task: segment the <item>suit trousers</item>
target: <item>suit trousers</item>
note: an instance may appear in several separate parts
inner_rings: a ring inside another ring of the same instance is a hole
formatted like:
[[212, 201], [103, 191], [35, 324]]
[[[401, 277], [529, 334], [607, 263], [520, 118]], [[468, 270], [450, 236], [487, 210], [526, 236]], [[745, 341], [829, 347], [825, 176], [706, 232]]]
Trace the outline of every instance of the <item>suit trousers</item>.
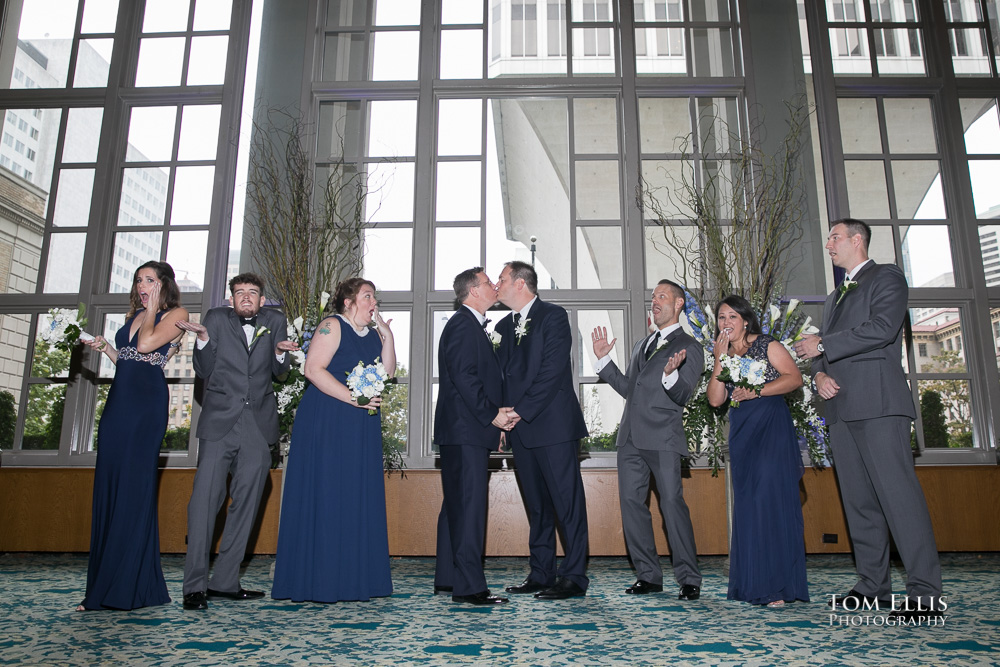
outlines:
[[[199, 459], [188, 509], [188, 541], [183, 584], [183, 594], [212, 590], [235, 593], [240, 588], [239, 571], [270, 469], [271, 457], [267, 441], [260, 432], [250, 407], [245, 407], [231, 430], [220, 440], [200, 440]], [[209, 583], [209, 559], [217, 516], [227, 496], [226, 480], [231, 472], [232, 478], [228, 489], [231, 499], [213, 577]]]
[[[529, 580], [544, 585], [553, 585], [557, 576], [562, 576], [586, 590], [589, 584], [586, 573], [589, 538], [585, 495], [578, 457], [579, 441], [575, 440], [541, 447], [526, 448], [515, 439], [512, 446], [519, 483], [524, 499], [529, 521]], [[556, 519], [562, 528], [564, 557], [557, 572], [556, 563]]]
[[488, 589], [483, 567], [488, 500], [489, 473], [488, 468], [490, 450], [484, 447], [442, 445], [440, 449], [441, 475], [444, 499], [438, 523], [437, 556], [435, 586], [452, 586], [454, 596], [474, 595]]
[[655, 543], [651, 513], [647, 505], [650, 473], [655, 478], [676, 580], [680, 585], [701, 585], [702, 577], [698, 568], [696, 546], [689, 511], [683, 496], [681, 477], [681, 454], [672, 451], [637, 449], [629, 438], [624, 446], [619, 447], [617, 456], [619, 496], [626, 546], [635, 568], [637, 579], [662, 585], [663, 575]]
[[923, 491], [915, 474], [910, 438], [910, 418], [903, 416], [892, 416], [869, 420], [830, 423], [830, 438], [834, 464], [854, 551], [859, 580], [855, 587], [859, 592], [872, 597], [887, 598], [892, 594], [889, 557], [890, 534], [895, 542], [907, 574], [906, 590], [910, 597], [926, 604], [940, 596], [942, 586], [939, 560], [931, 522]]

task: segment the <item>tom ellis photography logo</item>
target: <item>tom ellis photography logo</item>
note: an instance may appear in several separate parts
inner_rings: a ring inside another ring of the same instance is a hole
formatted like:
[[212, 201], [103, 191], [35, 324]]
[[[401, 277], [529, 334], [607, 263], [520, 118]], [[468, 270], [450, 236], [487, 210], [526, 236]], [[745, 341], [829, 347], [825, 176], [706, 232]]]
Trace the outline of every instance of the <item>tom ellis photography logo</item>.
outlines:
[[945, 595], [924, 603], [919, 603], [907, 596], [894, 594], [888, 599], [863, 598], [855, 595], [835, 595], [828, 595], [831, 609], [829, 616], [829, 625], [852, 626], [944, 626], [947, 618], [948, 603]]

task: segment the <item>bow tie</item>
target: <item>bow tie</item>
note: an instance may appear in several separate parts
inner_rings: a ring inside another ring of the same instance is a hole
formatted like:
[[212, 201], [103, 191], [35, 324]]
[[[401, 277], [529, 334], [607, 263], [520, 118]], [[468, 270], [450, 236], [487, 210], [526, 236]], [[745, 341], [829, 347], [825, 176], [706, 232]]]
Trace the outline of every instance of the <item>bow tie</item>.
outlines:
[[248, 318], [240, 317], [240, 321], [242, 326], [251, 325], [249, 326], [256, 327], [257, 317], [255, 314], [253, 317]]
[[491, 320], [487, 318], [481, 323], [482, 328], [485, 330], [487, 326], [491, 321]]

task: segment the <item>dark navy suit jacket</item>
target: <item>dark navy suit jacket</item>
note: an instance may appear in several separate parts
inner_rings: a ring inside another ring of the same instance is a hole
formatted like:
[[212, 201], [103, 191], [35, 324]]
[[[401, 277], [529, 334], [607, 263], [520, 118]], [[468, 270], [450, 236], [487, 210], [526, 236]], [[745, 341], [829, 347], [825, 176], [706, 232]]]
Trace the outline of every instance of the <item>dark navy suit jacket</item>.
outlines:
[[501, 432], [492, 422], [502, 404], [501, 369], [491, 342], [473, 313], [463, 304], [445, 326], [439, 344], [439, 390], [435, 413], [433, 441], [439, 445], [469, 445], [497, 449]]
[[518, 341], [514, 333], [513, 314], [506, 315], [497, 325], [496, 331], [501, 334], [500, 363], [504, 371], [503, 386], [503, 404], [513, 408], [522, 419], [510, 433], [511, 439], [527, 448], [541, 447], [580, 439], [587, 436], [588, 432], [579, 402], [571, 365], [572, 334], [566, 309], [537, 299], [527, 314], [526, 334]]

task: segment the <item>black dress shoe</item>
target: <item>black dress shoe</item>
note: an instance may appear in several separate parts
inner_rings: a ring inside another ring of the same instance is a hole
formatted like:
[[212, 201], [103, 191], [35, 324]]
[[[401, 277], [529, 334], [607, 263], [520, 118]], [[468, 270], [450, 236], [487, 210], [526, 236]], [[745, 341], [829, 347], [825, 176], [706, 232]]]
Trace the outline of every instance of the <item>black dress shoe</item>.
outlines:
[[229, 592], [217, 591], [209, 588], [207, 592], [208, 597], [212, 597], [223, 598], [233, 600], [246, 600], [259, 599], [264, 597], [264, 593], [261, 591], [256, 591], [246, 590], [241, 587], [235, 592]]
[[537, 599], [546, 600], [559, 600], [574, 597], [580, 597], [585, 596], [585, 590], [573, 582], [565, 578], [559, 577], [553, 586], [538, 592], [533, 596]]
[[434, 594], [436, 595], [442, 593], [451, 593], [453, 590], [453, 586], [434, 585]]
[[663, 588], [662, 584], [656, 584], [641, 580], [637, 580], [633, 585], [625, 589], [626, 594], [645, 594], [658, 592], [662, 592]]
[[458, 595], [451, 596], [454, 602], [466, 603], [476, 605], [495, 605], [508, 603], [508, 598], [501, 597], [496, 595], [492, 595], [489, 590], [486, 590], [475, 594], [462, 596]]
[[871, 597], [852, 589], [849, 593], [843, 596], [832, 597], [827, 605], [843, 611], [888, 611], [892, 609], [892, 599]]
[[678, 600], [687, 600], [691, 601], [696, 600], [700, 597], [700, 588], [697, 586], [689, 584], [683, 584], [678, 596]]
[[189, 610], [203, 610], [208, 608], [208, 604], [207, 597], [205, 592], [196, 592], [192, 593], [184, 594], [183, 599], [183, 608]]
[[526, 594], [535, 593], [547, 589], [549, 586], [532, 581], [529, 579], [525, 579], [521, 584], [517, 585], [507, 586], [505, 589], [506, 592], [514, 594]]

